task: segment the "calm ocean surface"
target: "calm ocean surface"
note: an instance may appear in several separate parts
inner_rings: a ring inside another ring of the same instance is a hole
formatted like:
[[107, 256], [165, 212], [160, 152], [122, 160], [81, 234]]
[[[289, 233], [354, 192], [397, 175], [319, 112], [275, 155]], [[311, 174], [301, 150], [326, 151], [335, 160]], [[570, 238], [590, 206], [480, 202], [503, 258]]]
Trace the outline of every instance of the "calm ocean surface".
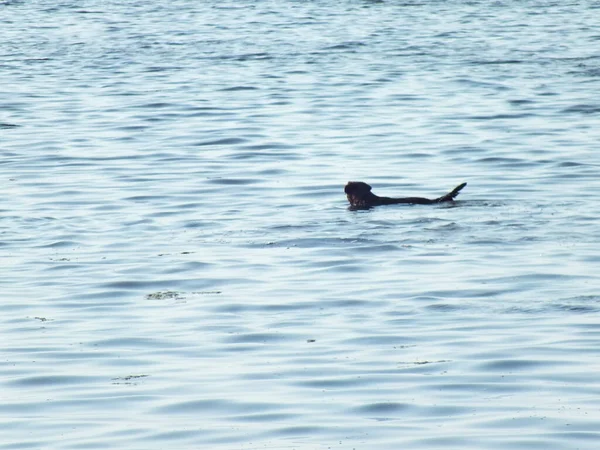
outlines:
[[[599, 449], [600, 443], [600, 5], [597, 1], [396, 1], [392, 0], [103, 2], [96, 0], [0, 1], [0, 282], [0, 449], [277, 449], [296, 450], [499, 449]], [[439, 206], [389, 206], [350, 212], [342, 188], [348, 180], [367, 181], [379, 195], [438, 197], [465, 180], [468, 184], [455, 204]]]

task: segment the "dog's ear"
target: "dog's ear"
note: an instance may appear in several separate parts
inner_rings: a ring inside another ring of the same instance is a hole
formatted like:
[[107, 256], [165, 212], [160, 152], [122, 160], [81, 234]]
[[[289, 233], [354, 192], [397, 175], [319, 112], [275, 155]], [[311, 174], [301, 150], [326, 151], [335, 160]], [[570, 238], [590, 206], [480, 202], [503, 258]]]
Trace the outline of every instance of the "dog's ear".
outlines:
[[359, 190], [359, 191], [364, 193], [366, 192], [370, 192], [372, 188], [371, 187], [371, 186], [364, 182], [353, 182], [354, 186], [355, 184], [355, 189]]

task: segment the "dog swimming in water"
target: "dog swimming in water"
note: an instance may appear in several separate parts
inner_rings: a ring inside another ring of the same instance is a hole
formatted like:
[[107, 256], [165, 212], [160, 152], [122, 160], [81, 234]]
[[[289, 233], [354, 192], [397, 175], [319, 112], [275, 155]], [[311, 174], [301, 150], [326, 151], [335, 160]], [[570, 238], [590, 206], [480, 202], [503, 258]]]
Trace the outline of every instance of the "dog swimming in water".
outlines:
[[467, 184], [466, 182], [459, 185], [450, 192], [436, 199], [430, 199], [419, 197], [391, 198], [392, 197], [380, 197], [371, 192], [372, 188], [369, 184], [362, 182], [354, 182], [352, 181], [347, 183], [344, 189], [348, 200], [352, 208], [369, 208], [374, 206], [396, 204], [409, 204], [428, 205], [454, 201], [454, 199]]

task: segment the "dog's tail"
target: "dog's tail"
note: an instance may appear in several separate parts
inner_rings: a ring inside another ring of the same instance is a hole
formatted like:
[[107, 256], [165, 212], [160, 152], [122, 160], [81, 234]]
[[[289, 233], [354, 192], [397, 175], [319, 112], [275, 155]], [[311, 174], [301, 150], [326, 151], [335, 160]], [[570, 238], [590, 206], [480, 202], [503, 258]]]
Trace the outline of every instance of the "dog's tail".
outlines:
[[466, 182], [459, 185], [455, 188], [449, 193], [435, 200], [436, 203], [446, 202], [451, 201], [455, 200], [454, 199], [467, 184]]

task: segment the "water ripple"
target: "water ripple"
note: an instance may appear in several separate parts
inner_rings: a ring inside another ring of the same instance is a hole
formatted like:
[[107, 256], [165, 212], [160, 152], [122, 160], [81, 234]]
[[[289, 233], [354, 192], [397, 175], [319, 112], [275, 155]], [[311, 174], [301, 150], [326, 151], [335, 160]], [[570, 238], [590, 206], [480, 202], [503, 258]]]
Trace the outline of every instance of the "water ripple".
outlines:
[[[550, 2], [397, 2], [387, 1], [252, 2], [245, 0], [99, 3], [1, 1], [3, 43], [0, 59], [2, 156], [0, 170], [4, 185], [0, 208], [1, 281], [2, 285], [0, 449], [147, 448], [315, 448], [596, 449], [599, 435], [597, 363], [600, 352], [598, 217], [599, 67], [597, 5]], [[453, 205], [392, 205], [351, 212], [343, 190], [347, 180], [365, 180], [380, 195], [434, 197], [465, 180], [469, 185]]]

